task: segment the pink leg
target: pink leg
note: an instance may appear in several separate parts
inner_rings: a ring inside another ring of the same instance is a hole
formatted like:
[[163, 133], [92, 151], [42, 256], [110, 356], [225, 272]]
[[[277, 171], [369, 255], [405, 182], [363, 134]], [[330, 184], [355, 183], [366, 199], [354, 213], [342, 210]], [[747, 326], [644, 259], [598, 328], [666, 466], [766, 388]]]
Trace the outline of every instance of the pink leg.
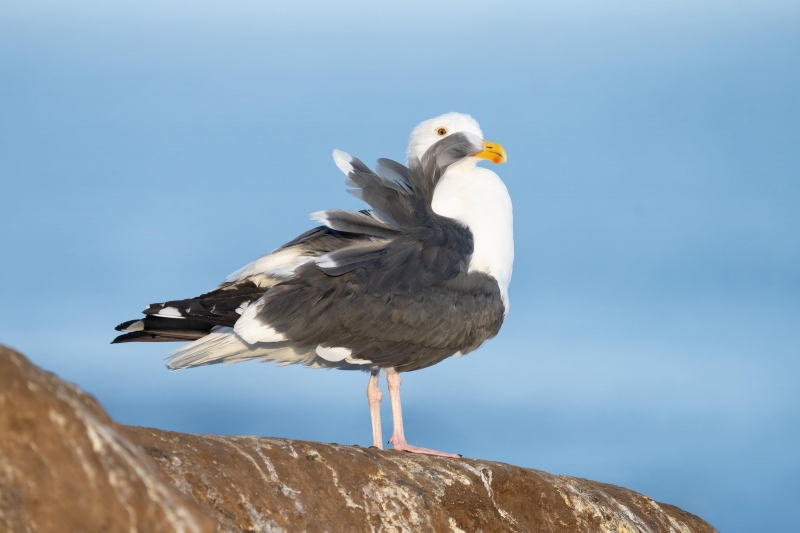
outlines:
[[387, 382], [391, 401], [393, 420], [393, 433], [390, 442], [396, 450], [454, 458], [460, 458], [460, 455], [441, 452], [434, 450], [409, 445], [405, 439], [404, 435], [401, 403], [400, 398], [400, 389], [401, 379], [400, 374], [392, 370], [387, 372]]
[[380, 403], [382, 399], [382, 393], [379, 388], [379, 371], [372, 370], [367, 390], [367, 394], [369, 405], [372, 425], [373, 441], [373, 446], [379, 449], [383, 449], [382, 441], [383, 443], [380, 415]]

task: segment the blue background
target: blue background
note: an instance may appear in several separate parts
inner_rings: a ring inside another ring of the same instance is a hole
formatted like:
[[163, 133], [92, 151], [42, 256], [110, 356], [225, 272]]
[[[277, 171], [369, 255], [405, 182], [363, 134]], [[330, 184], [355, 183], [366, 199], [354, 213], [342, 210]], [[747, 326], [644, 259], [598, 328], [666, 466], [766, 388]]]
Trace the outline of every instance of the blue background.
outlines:
[[[455, 109], [478, 118], [487, 138], [507, 147], [509, 163], [497, 168], [515, 200], [516, 254], [510, 313], [501, 334], [472, 355], [406, 376], [403, 393], [408, 437], [412, 443], [625, 486], [702, 516], [723, 532], [800, 531], [796, 505], [800, 490], [800, 391], [800, 3], [795, 1], [513, 2], [291, 4], [153, 1], [119, 4], [76, 0], [52, 3], [6, 1], [0, 9], [0, 340], [96, 395], [117, 421], [189, 432], [265, 435], [365, 445], [371, 441], [363, 375], [248, 363], [169, 373], [162, 358], [175, 344], [108, 345], [117, 323], [135, 317], [148, 303], [200, 294], [242, 265], [312, 226], [307, 213], [327, 208], [357, 208], [329, 154], [338, 147], [370, 163], [379, 156], [403, 160], [407, 134], [420, 121]], [[384, 433], [390, 433], [388, 402], [384, 402]]]

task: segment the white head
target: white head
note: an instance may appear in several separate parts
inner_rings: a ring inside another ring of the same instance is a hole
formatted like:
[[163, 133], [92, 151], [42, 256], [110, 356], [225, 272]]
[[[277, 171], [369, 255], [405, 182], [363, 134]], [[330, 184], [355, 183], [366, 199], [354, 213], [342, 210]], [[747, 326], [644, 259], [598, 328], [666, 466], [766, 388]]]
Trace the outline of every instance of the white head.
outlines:
[[413, 158], [421, 159], [423, 155], [430, 147], [443, 138], [454, 133], [463, 132], [471, 133], [483, 139], [483, 134], [477, 121], [468, 115], [454, 112], [450, 112], [425, 121], [415, 127], [410, 136], [407, 152], [409, 160]]

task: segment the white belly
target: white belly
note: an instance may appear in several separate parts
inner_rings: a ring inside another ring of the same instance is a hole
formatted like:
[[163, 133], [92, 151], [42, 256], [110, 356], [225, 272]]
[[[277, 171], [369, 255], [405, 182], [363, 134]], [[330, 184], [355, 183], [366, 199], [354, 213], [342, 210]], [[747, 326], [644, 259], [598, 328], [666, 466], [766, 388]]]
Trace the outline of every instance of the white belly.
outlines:
[[437, 185], [432, 204], [433, 211], [440, 215], [459, 221], [471, 230], [474, 240], [474, 250], [469, 266], [469, 271], [481, 271], [493, 276], [497, 281], [502, 294], [506, 314], [509, 308], [508, 295], [508, 287], [512, 273], [514, 253], [513, 242], [513, 220], [511, 199], [504, 184], [494, 172], [480, 167], [464, 169], [450, 167]]

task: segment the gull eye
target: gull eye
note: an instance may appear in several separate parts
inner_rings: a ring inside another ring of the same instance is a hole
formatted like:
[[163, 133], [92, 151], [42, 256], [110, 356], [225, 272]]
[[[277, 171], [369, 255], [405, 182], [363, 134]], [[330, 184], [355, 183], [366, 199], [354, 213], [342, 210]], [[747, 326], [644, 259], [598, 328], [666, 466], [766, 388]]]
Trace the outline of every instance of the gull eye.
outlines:
[[447, 129], [443, 127], [441, 127], [436, 130], [437, 135], [441, 136], [445, 136], [447, 133]]

